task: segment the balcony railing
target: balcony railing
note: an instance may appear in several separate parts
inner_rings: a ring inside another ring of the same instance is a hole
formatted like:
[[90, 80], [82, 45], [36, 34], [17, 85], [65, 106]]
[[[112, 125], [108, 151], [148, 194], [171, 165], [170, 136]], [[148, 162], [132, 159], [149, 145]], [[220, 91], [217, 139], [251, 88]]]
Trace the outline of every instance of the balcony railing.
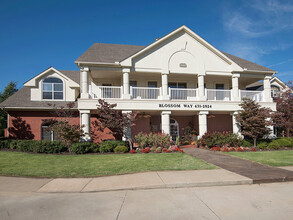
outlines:
[[[90, 97], [93, 99], [122, 99], [123, 86], [90, 86], [89, 89]], [[162, 98], [162, 93], [161, 88], [142, 87], [130, 87], [130, 94], [132, 99], [151, 100], [158, 100]], [[169, 88], [169, 94], [171, 100], [197, 100], [198, 94], [198, 89], [192, 88]], [[230, 90], [205, 89], [205, 94], [208, 101], [231, 101], [232, 99], [231, 94], [232, 96], [232, 91]], [[245, 97], [253, 100], [259, 102], [263, 102], [264, 98], [263, 91], [241, 90], [239, 92], [241, 100]]]
[[212, 100], [223, 101], [230, 101], [231, 99], [231, 90], [227, 90], [213, 89], [206, 89], [206, 92], [207, 100], [212, 101]]
[[90, 94], [92, 98], [97, 99], [120, 99], [122, 96], [122, 87], [116, 86], [92, 86], [94, 87], [90, 87]]
[[195, 100], [197, 95], [197, 89], [178, 88], [169, 88], [169, 92], [171, 100]]
[[260, 91], [244, 90], [240, 90], [240, 96], [241, 100], [245, 97], [249, 99], [253, 100], [257, 102], [261, 102], [264, 101], [263, 92], [264, 91]]
[[159, 99], [161, 89], [160, 88], [142, 87], [131, 87], [130, 92], [131, 95], [133, 99]]

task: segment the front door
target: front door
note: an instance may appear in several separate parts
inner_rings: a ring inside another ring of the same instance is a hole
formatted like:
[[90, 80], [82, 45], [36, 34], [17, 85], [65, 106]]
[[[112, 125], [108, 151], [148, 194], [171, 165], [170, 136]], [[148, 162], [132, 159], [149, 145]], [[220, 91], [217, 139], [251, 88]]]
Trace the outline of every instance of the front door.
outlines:
[[174, 119], [171, 118], [170, 121], [170, 136], [172, 137], [172, 141], [174, 141], [175, 142], [177, 137], [179, 136], [179, 126], [178, 122]]

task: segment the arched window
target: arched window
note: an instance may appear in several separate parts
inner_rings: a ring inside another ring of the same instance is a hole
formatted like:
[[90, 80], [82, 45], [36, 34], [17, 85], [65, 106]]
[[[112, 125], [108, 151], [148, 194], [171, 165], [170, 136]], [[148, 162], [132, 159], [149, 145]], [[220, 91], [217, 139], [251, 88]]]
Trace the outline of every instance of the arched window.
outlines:
[[47, 77], [43, 82], [43, 99], [52, 100], [63, 100], [63, 81], [60, 79], [52, 77]]

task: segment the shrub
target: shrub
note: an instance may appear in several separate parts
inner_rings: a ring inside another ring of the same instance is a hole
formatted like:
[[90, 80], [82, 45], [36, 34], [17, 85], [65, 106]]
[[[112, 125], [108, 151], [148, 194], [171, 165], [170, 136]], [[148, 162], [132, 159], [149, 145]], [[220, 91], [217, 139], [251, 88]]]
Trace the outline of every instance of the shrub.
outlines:
[[8, 149], [9, 147], [9, 143], [10, 145], [9, 140], [1, 140], [0, 143], [0, 149]]
[[272, 149], [277, 150], [281, 147], [280, 142], [279, 144], [278, 140], [276, 140], [272, 141], [270, 144], [269, 142], [268, 149]]
[[148, 133], [150, 134], [139, 133], [134, 137], [134, 141], [138, 146], [140, 148], [153, 147], [157, 148], [158, 147], [165, 148], [163, 147], [168, 148], [171, 144], [171, 138], [169, 135], [158, 133]]
[[115, 147], [114, 152], [117, 153], [125, 153], [129, 151], [128, 147], [127, 147], [124, 145], [117, 145], [119, 146]]
[[241, 146], [244, 140], [237, 135], [230, 132], [214, 132], [210, 133], [208, 132], [203, 135], [199, 142], [199, 145], [204, 146], [206, 146], [210, 148], [218, 146], [222, 146], [227, 145], [232, 147]]
[[247, 147], [251, 147], [253, 144], [250, 142], [246, 140], [243, 140], [242, 145], [242, 146]]
[[110, 140], [112, 141], [105, 141], [100, 143], [99, 146], [99, 152], [103, 153], [108, 152], [114, 152], [114, 150], [118, 145], [122, 145], [127, 146], [127, 143], [122, 141], [114, 141]]
[[77, 154], [96, 153], [99, 151], [99, 147], [95, 144], [91, 142], [79, 142], [77, 143], [73, 143], [71, 146], [71, 152]]
[[262, 142], [257, 145], [258, 148], [263, 150], [268, 148], [268, 143], [264, 142]]
[[277, 141], [278, 142], [280, 146], [285, 147], [293, 147], [293, 143], [288, 139], [290, 138], [279, 138], [281, 139], [277, 139], [272, 142]]
[[135, 154], [136, 152], [136, 150], [132, 149], [128, 152], [131, 154]]

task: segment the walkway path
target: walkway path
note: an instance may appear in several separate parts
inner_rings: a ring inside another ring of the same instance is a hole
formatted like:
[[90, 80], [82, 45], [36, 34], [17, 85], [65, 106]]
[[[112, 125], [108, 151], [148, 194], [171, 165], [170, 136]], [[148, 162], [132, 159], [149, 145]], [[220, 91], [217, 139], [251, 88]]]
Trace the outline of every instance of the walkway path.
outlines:
[[253, 183], [263, 183], [278, 182], [293, 181], [293, 171], [283, 169], [275, 167], [272, 167], [247, 160], [228, 155], [223, 153], [215, 152], [203, 149], [195, 148], [187, 148], [183, 151], [190, 155], [194, 156], [207, 162], [240, 175], [247, 177], [253, 180]]

